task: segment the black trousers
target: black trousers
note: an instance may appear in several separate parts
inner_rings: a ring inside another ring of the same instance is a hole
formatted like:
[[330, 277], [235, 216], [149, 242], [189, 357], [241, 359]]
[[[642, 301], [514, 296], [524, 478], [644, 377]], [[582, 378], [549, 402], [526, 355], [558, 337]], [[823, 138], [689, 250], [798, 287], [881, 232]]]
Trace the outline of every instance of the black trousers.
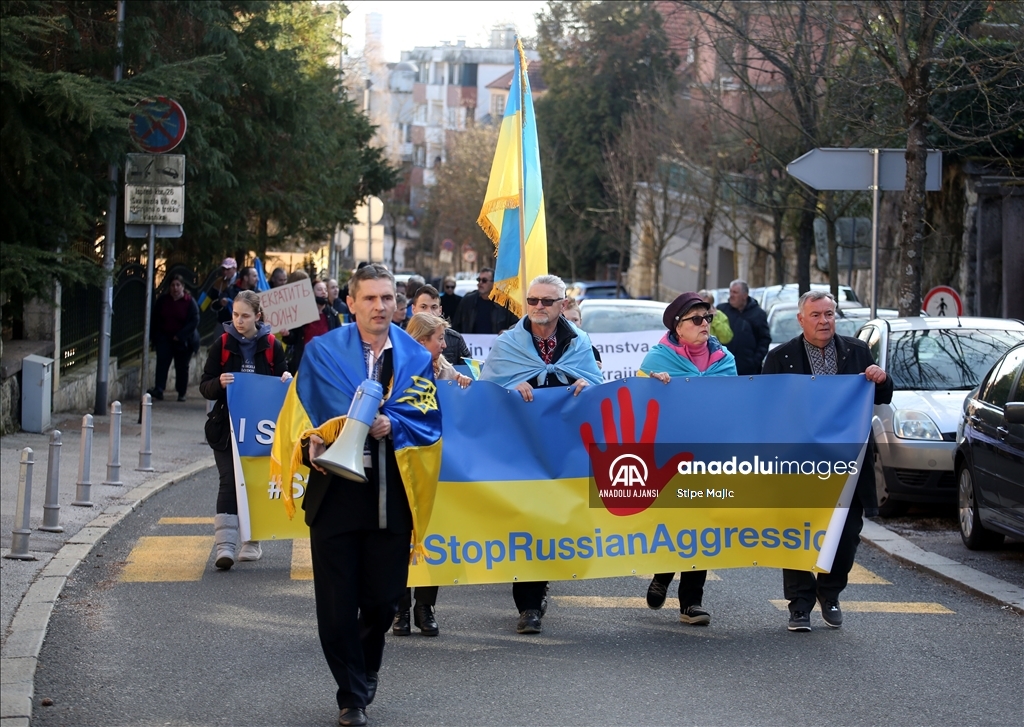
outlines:
[[540, 582], [514, 582], [512, 587], [514, 601], [517, 608], [520, 613], [526, 610], [540, 610], [542, 601], [546, 592], [548, 581], [542, 581]]
[[178, 394], [185, 395], [187, 391], [190, 361], [192, 353], [188, 347], [165, 336], [159, 336], [155, 338], [156, 359], [155, 382], [154, 388], [162, 393], [166, 389], [167, 379], [170, 366], [172, 359], [175, 366], [176, 382], [176, 390]]
[[[707, 571], [687, 571], [680, 573], [680, 580], [678, 588], [678, 595], [681, 612], [685, 611], [689, 606], [702, 605], [703, 588], [706, 581]], [[665, 586], [670, 585], [674, 577], [674, 573], [655, 574], [654, 579]]]
[[325, 501], [310, 531], [318, 632], [324, 656], [338, 686], [337, 701], [339, 708], [367, 707], [367, 673], [380, 671], [386, 634], [390, 628], [407, 580], [411, 533], [395, 533], [384, 530], [339, 531], [331, 525], [338, 523], [343, 513], [324, 511]]
[[829, 573], [814, 573], [807, 571], [783, 569], [784, 596], [789, 602], [789, 610], [810, 613], [818, 597], [824, 601], [839, 600], [839, 595], [848, 583], [848, 575], [853, 565], [863, 523], [863, 507], [859, 499], [855, 497], [850, 507], [844, 527], [840, 537], [832, 568]]
[[[425, 586], [421, 587], [416, 587], [414, 596], [417, 604], [435, 606], [438, 592], [438, 587], [434, 586]], [[399, 610], [404, 611], [411, 610], [413, 594], [411, 588], [406, 588], [399, 603]]]
[[237, 497], [235, 487], [235, 478], [232, 452], [230, 445], [225, 451], [213, 450], [215, 461], [219, 477], [219, 486], [216, 507], [216, 514], [238, 514]]

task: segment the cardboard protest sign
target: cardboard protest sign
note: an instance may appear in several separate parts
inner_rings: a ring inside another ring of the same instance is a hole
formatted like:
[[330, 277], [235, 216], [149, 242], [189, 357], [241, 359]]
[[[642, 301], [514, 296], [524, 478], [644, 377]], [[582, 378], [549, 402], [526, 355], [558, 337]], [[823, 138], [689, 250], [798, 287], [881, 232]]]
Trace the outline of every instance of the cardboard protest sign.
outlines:
[[318, 319], [319, 315], [310, 281], [306, 280], [299, 281], [259, 293], [265, 322], [269, 324], [274, 332], [295, 328]]

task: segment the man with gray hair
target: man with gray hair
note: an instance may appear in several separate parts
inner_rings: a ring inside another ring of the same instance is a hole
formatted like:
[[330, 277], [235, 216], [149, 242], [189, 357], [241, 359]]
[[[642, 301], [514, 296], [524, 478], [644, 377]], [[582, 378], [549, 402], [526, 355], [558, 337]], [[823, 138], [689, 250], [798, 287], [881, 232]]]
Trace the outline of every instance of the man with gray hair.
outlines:
[[[565, 284], [558, 276], [544, 275], [534, 279], [529, 286], [526, 301], [526, 315], [513, 327], [497, 338], [483, 366], [480, 378], [519, 392], [525, 402], [533, 402], [536, 388], [571, 387], [577, 396], [585, 386], [602, 384], [603, 379], [594, 357], [590, 340], [586, 333], [572, 326], [561, 315], [565, 300]], [[513, 583], [513, 596], [520, 614], [516, 629], [519, 634], [540, 634], [547, 582], [518, 582]]]
[[[809, 291], [800, 297], [797, 317], [803, 333], [767, 354], [762, 373], [767, 374], [840, 375], [863, 375], [875, 385], [875, 405], [888, 404], [893, 397], [893, 382], [874, 362], [867, 344], [856, 338], [837, 335], [835, 331], [836, 300], [828, 291]], [[876, 508], [874, 467], [864, 465], [860, 471], [854, 498], [851, 503], [830, 572], [817, 574], [807, 571], [783, 569], [784, 594], [789, 602], [790, 616], [788, 630], [798, 632], [811, 631], [810, 614], [816, 601], [820, 604], [822, 617], [829, 628], [841, 628], [843, 618], [838, 597], [847, 584], [849, 573], [853, 565], [865, 511]], [[806, 402], [805, 406], [814, 406], [813, 402]]]
[[749, 286], [745, 280], [737, 279], [730, 284], [728, 301], [718, 307], [727, 317], [734, 337], [726, 346], [736, 359], [737, 374], [741, 376], [755, 375], [759, 373], [771, 342], [771, 336], [766, 314], [757, 301], [749, 297]]

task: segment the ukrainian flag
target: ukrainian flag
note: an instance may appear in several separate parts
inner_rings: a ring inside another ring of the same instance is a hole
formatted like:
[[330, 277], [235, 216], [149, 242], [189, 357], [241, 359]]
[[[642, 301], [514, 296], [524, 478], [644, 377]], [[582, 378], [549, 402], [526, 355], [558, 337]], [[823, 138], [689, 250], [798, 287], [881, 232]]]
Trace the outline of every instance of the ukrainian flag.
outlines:
[[[536, 123], [529, 80], [526, 72], [527, 64], [521, 40], [517, 38], [515, 58], [515, 71], [500, 131], [485, 198], [478, 222], [496, 248], [495, 283], [490, 298], [520, 316], [524, 314], [523, 305], [528, 282], [537, 276], [547, 274], [547, 243], [543, 193]], [[524, 228], [520, 228], [520, 206], [523, 212]], [[521, 266], [521, 256], [525, 256], [525, 270]]]
[[[291, 486], [285, 487], [302, 464], [301, 442], [313, 434], [320, 436], [328, 446], [336, 440], [347, 420], [347, 412], [357, 388], [366, 378], [363, 348], [357, 326], [341, 327], [313, 339], [306, 347], [301, 368], [292, 380], [279, 414], [271, 453], [270, 478], [280, 489], [282, 502], [290, 519], [295, 512]], [[394, 353], [394, 373], [391, 381], [381, 382], [386, 393], [380, 411], [390, 418], [396, 457], [412, 515], [414, 555], [423, 555], [422, 541], [431, 518], [441, 459], [441, 415], [438, 408], [430, 353], [393, 323], [389, 334]]]

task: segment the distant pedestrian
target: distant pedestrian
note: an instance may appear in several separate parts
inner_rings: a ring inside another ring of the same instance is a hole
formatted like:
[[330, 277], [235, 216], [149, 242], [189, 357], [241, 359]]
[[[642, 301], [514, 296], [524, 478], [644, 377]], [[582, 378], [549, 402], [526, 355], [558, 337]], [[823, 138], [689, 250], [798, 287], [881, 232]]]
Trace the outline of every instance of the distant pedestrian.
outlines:
[[727, 316], [733, 337], [726, 347], [735, 357], [738, 376], [746, 376], [759, 374], [771, 342], [771, 335], [766, 313], [755, 300], [749, 297], [749, 287], [745, 280], [737, 279], [730, 284], [728, 302], [721, 305], [720, 310]]
[[237, 277], [237, 264], [234, 258], [228, 257], [223, 259], [220, 269], [220, 278], [214, 282], [208, 292], [208, 296], [213, 300], [211, 305], [217, 316], [219, 322], [226, 322], [231, 320], [231, 294], [230, 289]]
[[442, 314], [450, 323], [453, 321], [459, 305], [462, 301], [463, 297], [456, 294], [456, 280], [451, 276], [444, 278], [442, 295], [440, 300], [441, 304]]
[[408, 316], [408, 299], [403, 293], [396, 293], [395, 300], [396, 304], [396, 308], [392, 316], [392, 323], [404, 329]]
[[342, 322], [350, 322], [349, 318], [350, 312], [348, 307], [341, 296], [341, 289], [336, 279], [331, 278], [326, 281], [329, 304], [342, 318]]
[[477, 276], [477, 290], [469, 293], [463, 297], [452, 323], [453, 328], [463, 334], [497, 334], [516, 325], [518, 319], [511, 311], [491, 301], [489, 297], [494, 287], [494, 271], [489, 268], [483, 268]]
[[252, 291], [242, 291], [233, 304], [233, 322], [223, 326], [223, 332], [210, 347], [200, 387], [201, 395], [215, 403], [209, 414], [205, 429], [206, 438], [213, 451], [219, 475], [219, 488], [215, 514], [216, 568], [223, 570], [231, 569], [236, 560], [240, 562], [259, 560], [263, 553], [258, 541], [247, 541], [239, 547], [240, 540], [237, 497], [227, 401], [227, 389], [234, 381], [234, 373], [239, 372], [278, 376], [285, 382], [292, 377], [286, 369], [284, 350], [280, 342], [275, 340], [269, 326], [263, 322], [259, 295]]
[[710, 335], [714, 337], [723, 345], [729, 344], [733, 338], [733, 333], [728, 318], [725, 313], [715, 308], [715, 296], [711, 291], [704, 289], [697, 292], [697, 294], [709, 307], [709, 311], [714, 317], [710, 326]]
[[287, 283], [288, 273], [283, 267], [276, 267], [273, 271], [268, 282], [271, 288], [281, 287]]
[[159, 297], [153, 307], [151, 323], [151, 337], [156, 350], [156, 367], [154, 387], [147, 391], [153, 399], [162, 400], [172, 359], [175, 366], [175, 385], [179, 402], [186, 401], [190, 361], [199, 346], [198, 326], [199, 312], [196, 302], [185, 289], [183, 276], [174, 274], [168, 287], [168, 291]]

